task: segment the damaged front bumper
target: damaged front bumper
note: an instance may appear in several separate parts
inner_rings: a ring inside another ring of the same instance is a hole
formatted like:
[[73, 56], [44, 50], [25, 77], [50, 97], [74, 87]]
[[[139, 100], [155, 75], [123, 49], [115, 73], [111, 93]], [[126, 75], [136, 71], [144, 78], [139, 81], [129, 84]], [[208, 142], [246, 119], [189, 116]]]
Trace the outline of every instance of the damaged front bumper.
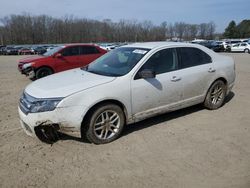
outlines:
[[23, 70], [22, 69], [22, 74], [24, 74], [28, 77], [30, 78], [34, 78], [35, 76], [35, 72], [33, 68], [31, 67], [28, 68]]
[[31, 79], [35, 77], [35, 71], [31, 64], [29, 63], [27, 64], [23, 64], [22, 66], [20, 65], [22, 67], [19, 67], [19, 71], [23, 74], [30, 78]]
[[[58, 138], [58, 134], [56, 133], [60, 132], [68, 134], [74, 136], [78, 137], [82, 136], [80, 134], [81, 120], [77, 121], [74, 122], [70, 120], [74, 114], [66, 116], [61, 115], [67, 113], [67, 108], [60, 108], [53, 111], [47, 112], [37, 113], [33, 113], [25, 114], [18, 106], [18, 110], [20, 118], [20, 123], [26, 134], [33, 137], [37, 137], [42, 141], [47, 142], [45, 143], [50, 143], [54, 141]], [[79, 110], [78, 108], [75, 110]], [[77, 120], [76, 117], [75, 120]]]

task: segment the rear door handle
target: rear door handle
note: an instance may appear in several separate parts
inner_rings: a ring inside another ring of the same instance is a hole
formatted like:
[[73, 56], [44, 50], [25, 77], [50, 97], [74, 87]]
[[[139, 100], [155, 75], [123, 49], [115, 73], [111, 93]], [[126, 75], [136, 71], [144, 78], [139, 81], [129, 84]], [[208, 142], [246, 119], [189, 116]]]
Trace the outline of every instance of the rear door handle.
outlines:
[[181, 80], [181, 77], [173, 76], [171, 79], [172, 82], [176, 82]]
[[216, 72], [216, 70], [212, 68], [209, 68], [208, 72], [211, 73]]

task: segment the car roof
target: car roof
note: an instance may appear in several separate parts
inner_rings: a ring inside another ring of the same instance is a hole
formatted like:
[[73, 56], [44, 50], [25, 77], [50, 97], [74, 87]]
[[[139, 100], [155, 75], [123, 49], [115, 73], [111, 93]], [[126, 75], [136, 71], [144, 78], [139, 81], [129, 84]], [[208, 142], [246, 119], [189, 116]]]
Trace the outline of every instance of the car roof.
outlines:
[[61, 45], [66, 47], [71, 46], [98, 46], [92, 43], [71, 43], [67, 44]]
[[123, 46], [124, 47], [130, 47], [141, 48], [152, 49], [164, 47], [174, 47], [178, 46], [183, 47], [196, 47], [199, 45], [195, 44], [188, 43], [182, 42], [167, 42], [163, 41], [165, 42], [149, 42], [135, 43]]

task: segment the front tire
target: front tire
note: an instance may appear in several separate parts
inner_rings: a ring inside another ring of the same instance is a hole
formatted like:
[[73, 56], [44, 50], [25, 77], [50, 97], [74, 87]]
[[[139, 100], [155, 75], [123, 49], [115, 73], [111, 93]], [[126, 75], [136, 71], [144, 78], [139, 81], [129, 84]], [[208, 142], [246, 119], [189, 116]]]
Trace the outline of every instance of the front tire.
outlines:
[[36, 79], [41, 79], [39, 78], [45, 77], [49, 75], [53, 74], [52, 68], [51, 70], [49, 67], [42, 67], [40, 68], [36, 71], [35, 76]]
[[121, 108], [118, 106], [114, 104], [105, 104], [95, 108], [86, 122], [86, 124], [83, 124], [83, 136], [85, 136], [88, 140], [89, 141], [95, 144], [103, 144], [108, 143], [113, 141], [119, 137], [123, 129], [125, 120], [124, 114]]

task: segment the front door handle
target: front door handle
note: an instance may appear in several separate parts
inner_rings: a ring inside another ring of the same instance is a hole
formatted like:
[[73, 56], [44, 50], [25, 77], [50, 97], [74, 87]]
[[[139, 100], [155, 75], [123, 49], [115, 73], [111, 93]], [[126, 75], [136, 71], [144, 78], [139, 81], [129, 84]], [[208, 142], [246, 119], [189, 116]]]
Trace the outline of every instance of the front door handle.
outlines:
[[216, 72], [216, 70], [212, 68], [209, 68], [208, 72], [211, 73]]
[[181, 80], [181, 77], [173, 76], [171, 79], [172, 82], [176, 82]]

